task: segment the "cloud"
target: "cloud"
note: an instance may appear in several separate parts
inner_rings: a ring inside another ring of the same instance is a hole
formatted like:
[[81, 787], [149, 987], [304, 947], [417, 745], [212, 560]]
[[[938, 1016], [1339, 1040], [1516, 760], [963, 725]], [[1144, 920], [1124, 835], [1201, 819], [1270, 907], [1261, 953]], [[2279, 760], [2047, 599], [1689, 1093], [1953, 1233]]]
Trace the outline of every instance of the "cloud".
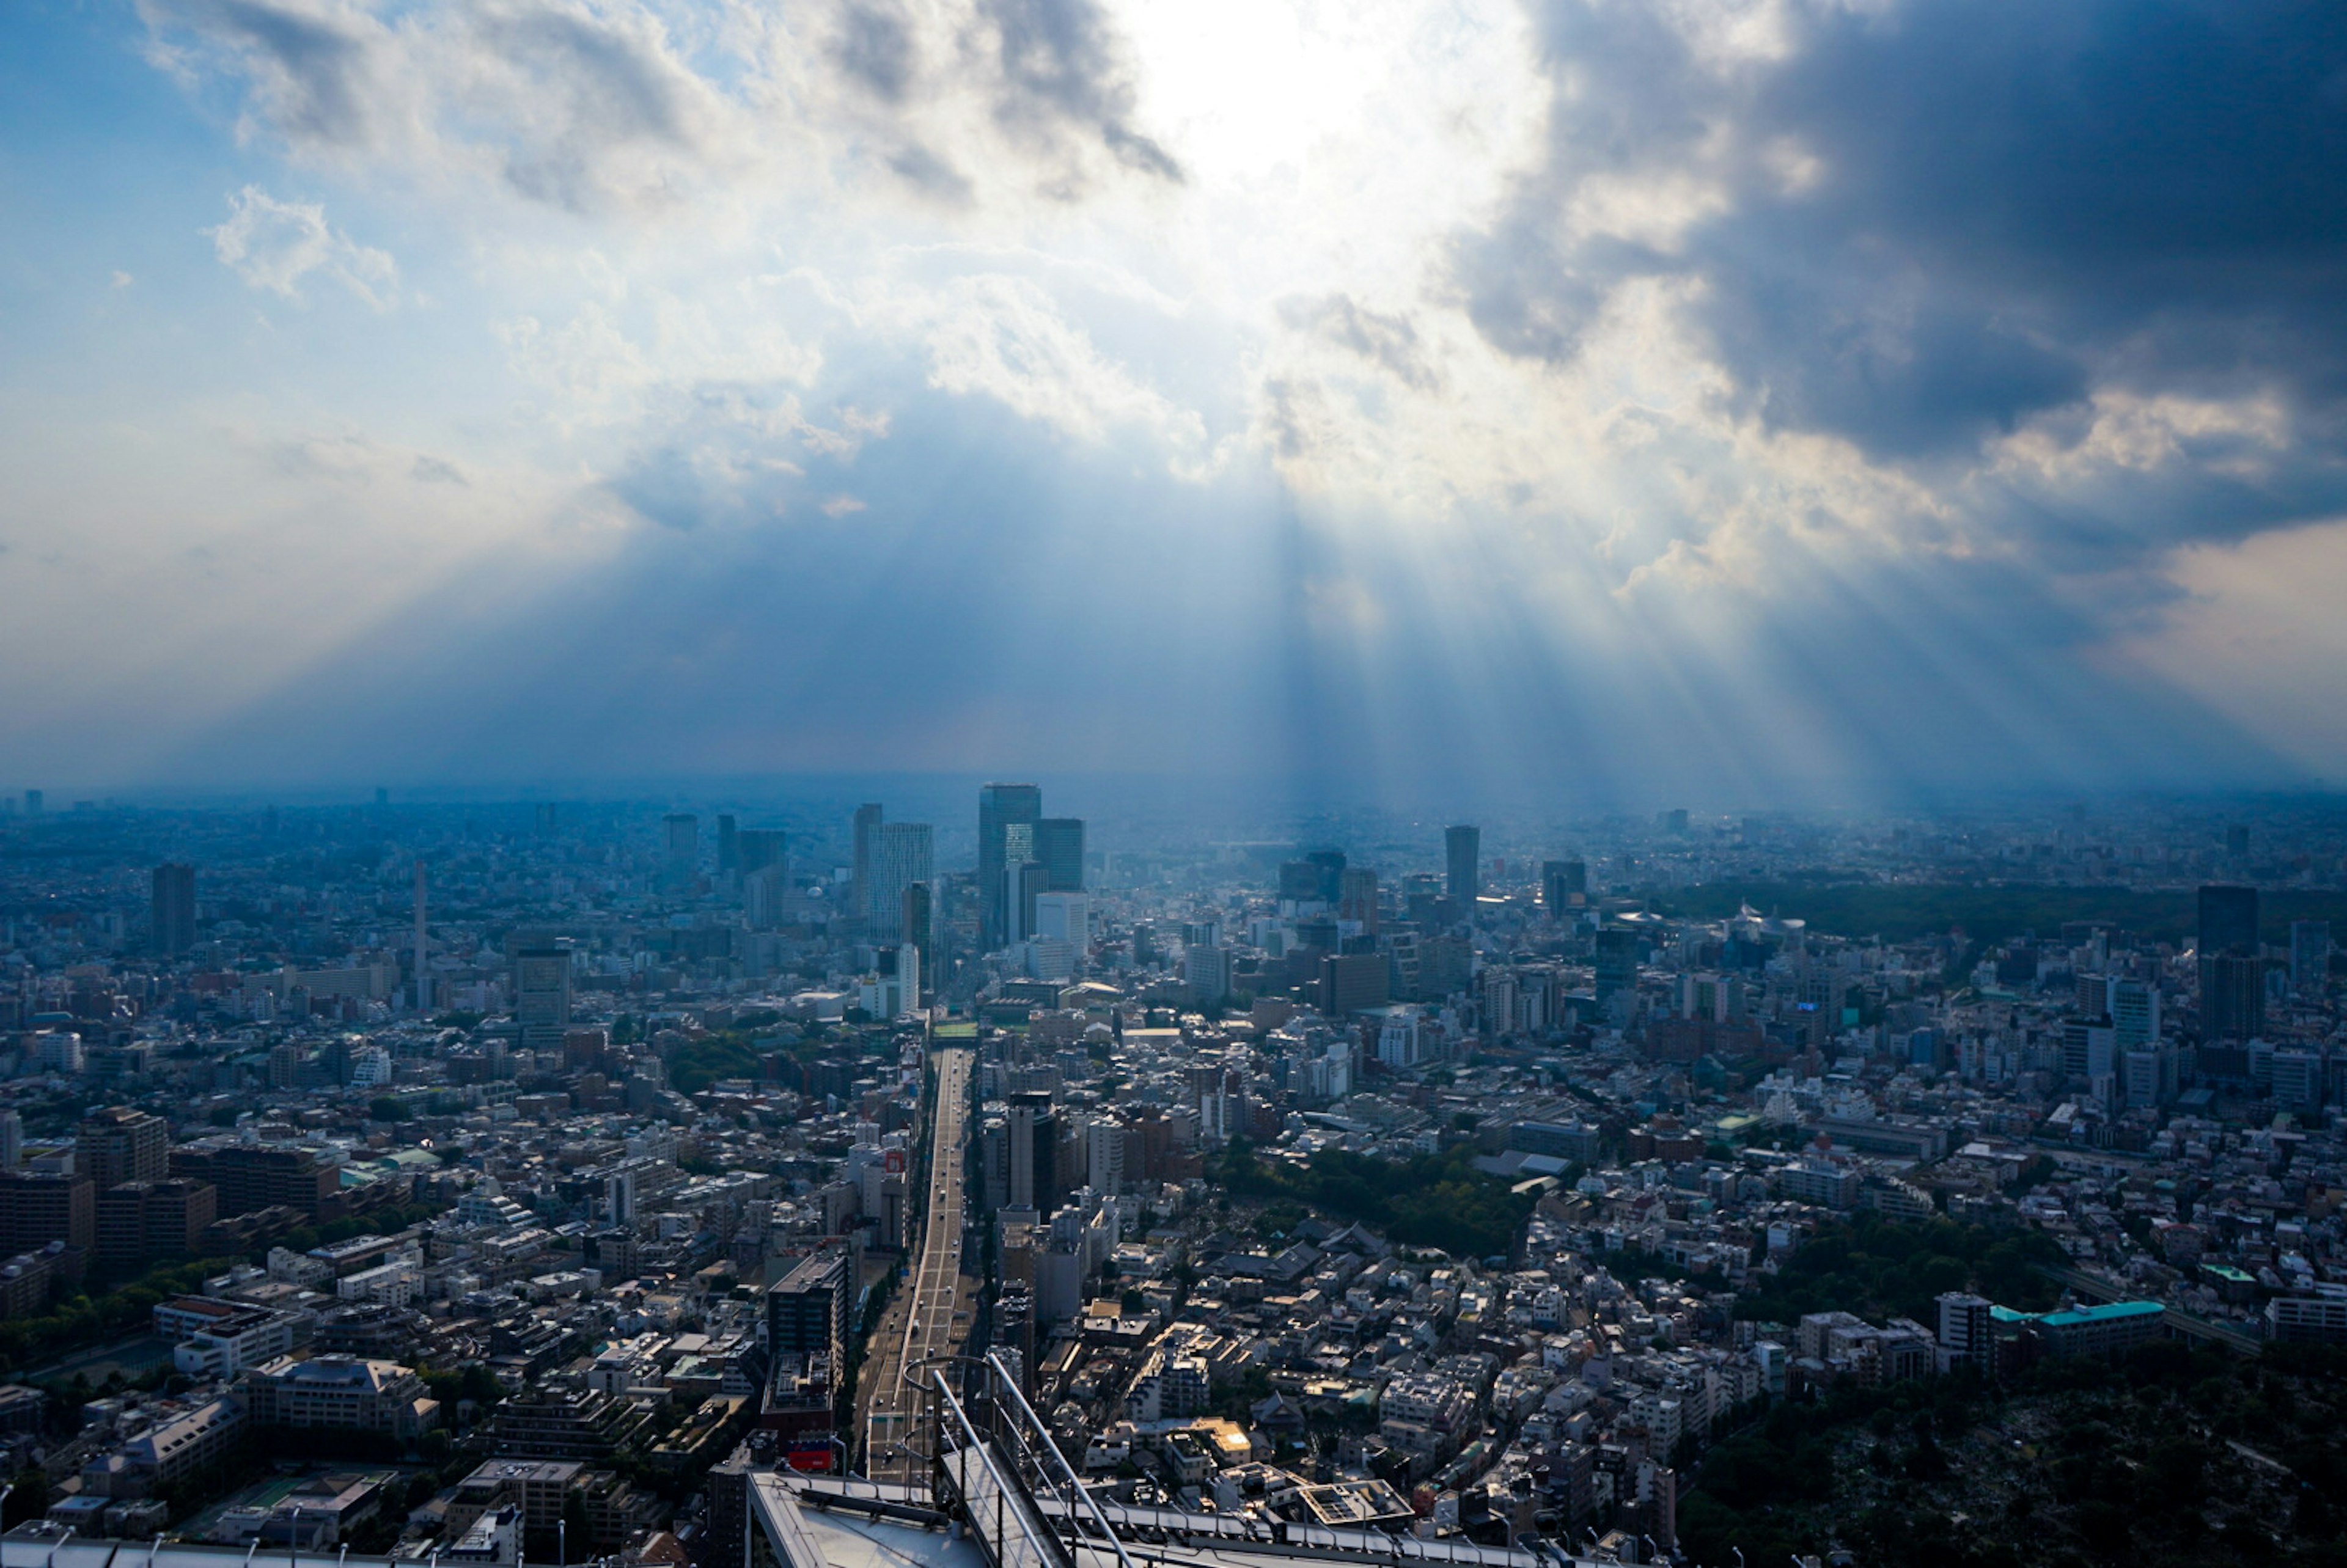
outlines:
[[1423, 393], [1437, 390], [1440, 379], [1425, 362], [1419, 334], [1408, 317], [1376, 313], [1360, 306], [1340, 292], [1317, 300], [1292, 299], [1280, 302], [1279, 318], [1293, 329], [1312, 332], [1377, 364], [1406, 385]]
[[496, 190], [528, 203], [587, 217], [671, 214], [686, 208], [754, 205], [753, 190], [798, 194], [827, 183], [826, 161], [894, 169], [917, 191], [966, 201], [972, 184], [938, 147], [978, 145], [1010, 176], [1010, 190], [1065, 197], [1091, 188], [1098, 163], [1148, 179], [1180, 179], [1176, 159], [1133, 122], [1133, 91], [1112, 23], [1095, 0], [948, 0], [911, 9], [895, 0], [831, 0], [776, 15], [630, 0], [138, 0], [157, 58], [194, 87], [241, 88], [241, 132], [312, 163], [387, 174], [424, 190]]
[[1182, 167], [1165, 149], [1131, 126], [1133, 91], [1119, 58], [1108, 17], [1095, 0], [979, 0], [979, 13], [994, 30], [1000, 74], [997, 115], [1008, 123], [1047, 132], [1060, 125], [1080, 128], [1096, 137], [1120, 162], [1141, 172], [1177, 183], [1183, 179]]
[[254, 185], [229, 195], [231, 216], [222, 225], [203, 231], [212, 240], [217, 257], [252, 287], [298, 302], [302, 280], [314, 274], [334, 281], [375, 311], [388, 310], [396, 299], [398, 271], [388, 252], [355, 243], [327, 222], [322, 204], [279, 201]]
[[1604, 302], [1632, 279], [1685, 280], [1686, 323], [1731, 375], [1737, 407], [1771, 428], [1831, 433], [1884, 461], [1957, 460], [2048, 414], [2083, 405], [2098, 388], [2210, 395], [2270, 389], [2335, 412], [2347, 386], [2347, 115], [2340, 111], [2347, 25], [2332, 8], [2261, 0], [2217, 6], [2196, 0], [1910, 0], [1870, 6], [1808, 0], [1761, 7], [1727, 0], [1663, 8], [1620, 0], [1534, 0], [1554, 97], [1546, 149], [1499, 220], [1463, 241], [1455, 265], [1472, 314], [1488, 339], [1512, 354], [1569, 361]]

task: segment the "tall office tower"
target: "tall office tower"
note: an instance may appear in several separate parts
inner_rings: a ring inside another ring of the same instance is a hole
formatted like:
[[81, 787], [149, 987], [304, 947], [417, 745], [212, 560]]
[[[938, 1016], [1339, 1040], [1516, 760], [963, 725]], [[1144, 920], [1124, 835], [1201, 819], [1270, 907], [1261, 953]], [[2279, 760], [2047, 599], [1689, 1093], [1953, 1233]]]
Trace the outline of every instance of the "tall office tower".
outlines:
[[153, 868], [151, 889], [151, 919], [154, 951], [167, 957], [185, 954], [195, 943], [195, 875], [192, 866], [169, 862]]
[[1014, 942], [1029, 940], [1036, 935], [1037, 900], [1051, 888], [1050, 868], [1040, 860], [1030, 859], [1023, 862], [1013, 862], [1009, 869], [1015, 890], [1013, 898], [1012, 922], [1008, 940]]
[[2293, 989], [2306, 996], [2319, 996], [2326, 989], [2332, 941], [2328, 920], [2303, 920], [2293, 922], [2291, 928], [2291, 979]]
[[884, 806], [878, 804], [866, 804], [857, 806], [852, 818], [851, 876], [847, 909], [857, 918], [867, 918], [873, 898], [871, 877], [875, 842], [884, 825]]
[[738, 822], [733, 814], [720, 814], [716, 819], [718, 840], [717, 851], [718, 869], [722, 874], [739, 870]]
[[169, 1124], [159, 1117], [122, 1105], [93, 1112], [77, 1125], [76, 1150], [77, 1173], [92, 1181], [100, 1192], [127, 1181], [163, 1181], [169, 1174], [170, 1137]]
[[921, 879], [906, 886], [901, 903], [901, 936], [904, 942], [915, 948], [919, 958], [926, 984], [934, 987], [937, 918], [932, 879]]
[[2260, 1034], [2264, 1027], [2264, 988], [2260, 940], [2259, 896], [2255, 887], [2209, 886], [2198, 890], [2198, 960], [2202, 1031], [2209, 1038], [2246, 1039]]
[[1278, 897], [1281, 902], [1321, 902], [1321, 868], [1308, 859], [1284, 863], [1280, 867], [1278, 878]]
[[1585, 863], [1576, 860], [1549, 860], [1543, 862], [1542, 881], [1542, 901], [1552, 919], [1563, 919], [1566, 909], [1585, 902], [1587, 885]]
[[1037, 895], [1033, 937], [1038, 939], [1065, 941], [1073, 948], [1080, 961], [1088, 951], [1092, 938], [1091, 899], [1088, 894], [1078, 892], [1047, 892]]
[[1599, 930], [1595, 938], [1595, 997], [1601, 1006], [1618, 994], [1635, 991], [1637, 977], [1637, 932], [1627, 927], [1615, 927]]
[[2203, 886], [2198, 893], [2198, 946], [2202, 956], [2223, 952], [2256, 954], [2260, 949], [2259, 890], [2251, 886]]
[[2143, 1049], [2157, 1042], [2161, 1033], [2159, 998], [2156, 985], [2144, 981], [2121, 979], [2110, 982], [2108, 989], [2108, 1008], [2116, 1036], [2116, 1048], [2122, 1051]]
[[1341, 899], [1343, 876], [1347, 867], [1347, 857], [1344, 852], [1337, 850], [1319, 850], [1307, 853], [1306, 863], [1315, 867], [1315, 897], [1321, 902], [1334, 907]]
[[663, 818], [663, 853], [666, 868], [671, 877], [690, 878], [699, 868], [699, 838], [697, 815], [691, 813], [671, 813]]
[[1447, 895], [1460, 906], [1461, 916], [1471, 917], [1475, 901], [1480, 895], [1480, 828], [1471, 825], [1455, 825], [1447, 829], [1445, 835], [1448, 875]]
[[866, 854], [863, 876], [866, 899], [861, 908], [868, 934], [876, 939], [895, 940], [907, 937], [903, 925], [907, 888], [934, 879], [932, 825], [910, 823], [876, 823], [868, 845], [858, 846]]
[[1085, 889], [1085, 820], [1075, 818], [1041, 818], [1035, 824], [1032, 850], [1034, 859], [1046, 866], [1048, 892], [1078, 892]]
[[561, 1051], [569, 1025], [572, 998], [570, 950], [566, 947], [537, 941], [517, 947], [511, 956], [513, 974], [513, 1011], [518, 1030], [518, 1043], [522, 1050]]
[[[995, 952], [1016, 939], [1011, 934], [1016, 913], [1015, 888], [1007, 868], [1031, 856], [1031, 829], [1040, 817], [1040, 790], [1030, 784], [989, 784], [981, 787], [979, 812], [978, 881], [980, 946], [984, 951]], [[1012, 828], [1027, 829], [1027, 851], [1013, 860], [1008, 857]]]
[[428, 947], [426, 908], [426, 876], [425, 864], [419, 856], [415, 867], [413, 903], [413, 983], [415, 1007], [419, 1013], [428, 1011], [433, 1003], [432, 983], [428, 964]]
[[22, 1164], [24, 1142], [22, 1121], [19, 1112], [13, 1109], [0, 1110], [0, 1171], [14, 1171]]
[[1056, 1166], [1058, 1126], [1049, 1092], [1029, 1091], [1010, 1095], [1007, 1110], [1008, 1173], [1008, 1202], [1012, 1206], [1033, 1208], [1039, 1214], [1049, 1215], [1057, 1207], [1060, 1195]]
[[743, 829], [737, 833], [737, 868], [745, 876], [772, 867], [784, 866], [786, 857], [786, 835], [779, 829]]
[[1359, 922], [1365, 933], [1375, 934], [1378, 927], [1378, 884], [1376, 870], [1366, 867], [1348, 867], [1341, 872], [1337, 911], [1339, 920]]
[[37, 789], [28, 789], [24, 792], [25, 811], [27, 815], [40, 815], [45, 808], [45, 799], [44, 791]]

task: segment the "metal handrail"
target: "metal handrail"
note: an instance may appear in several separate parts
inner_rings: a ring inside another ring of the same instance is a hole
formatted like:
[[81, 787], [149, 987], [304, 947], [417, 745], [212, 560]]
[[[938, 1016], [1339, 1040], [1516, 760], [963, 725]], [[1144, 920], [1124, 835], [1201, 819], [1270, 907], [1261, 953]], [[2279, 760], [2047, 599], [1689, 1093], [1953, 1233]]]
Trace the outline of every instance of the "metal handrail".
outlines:
[[[959, 1430], [962, 1438], [956, 1453], [974, 1455], [996, 1490], [997, 1526], [994, 1537], [996, 1568], [1012, 1568], [1000, 1558], [1001, 1516], [1007, 1503], [1015, 1508], [1024, 1491], [1014, 1476], [1006, 1476], [947, 1384], [942, 1371], [932, 1374], [945, 1410]], [[1072, 1557], [1057, 1535], [1030, 1529], [1027, 1517], [1020, 1518], [1020, 1534], [1032, 1543], [1035, 1561], [1051, 1568], [1071, 1568]], [[964, 1475], [954, 1478], [964, 1509], [973, 1508]], [[980, 1522], [973, 1519], [982, 1542], [986, 1536]], [[1051, 1545], [1049, 1551], [1041, 1543], [1047, 1539]], [[945, 1459], [941, 1440], [939, 1462]]]
[[989, 1351], [985, 1361], [1029, 1427], [1041, 1438], [1043, 1447], [1059, 1465], [1072, 1490], [1117, 1555], [1121, 1568], [1136, 1568], [1121, 1540], [1101, 1509], [1098, 1501], [1079, 1478], [1018, 1386], [1018, 1380], [997, 1352]]

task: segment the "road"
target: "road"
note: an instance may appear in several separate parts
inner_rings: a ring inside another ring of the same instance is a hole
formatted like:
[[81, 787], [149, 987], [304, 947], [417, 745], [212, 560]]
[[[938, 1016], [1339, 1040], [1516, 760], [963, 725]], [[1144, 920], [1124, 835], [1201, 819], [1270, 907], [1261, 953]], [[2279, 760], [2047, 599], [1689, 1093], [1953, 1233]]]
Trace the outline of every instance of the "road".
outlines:
[[922, 1398], [903, 1375], [929, 1359], [960, 1353], [969, 1333], [977, 1296], [977, 1282], [963, 1273], [962, 1247], [965, 1214], [965, 1148], [974, 1049], [957, 1045], [938, 1051], [926, 1214], [918, 1258], [876, 1333], [870, 1358], [859, 1380], [866, 1433], [865, 1473], [874, 1480], [918, 1482], [925, 1458], [907, 1446], [917, 1440]]

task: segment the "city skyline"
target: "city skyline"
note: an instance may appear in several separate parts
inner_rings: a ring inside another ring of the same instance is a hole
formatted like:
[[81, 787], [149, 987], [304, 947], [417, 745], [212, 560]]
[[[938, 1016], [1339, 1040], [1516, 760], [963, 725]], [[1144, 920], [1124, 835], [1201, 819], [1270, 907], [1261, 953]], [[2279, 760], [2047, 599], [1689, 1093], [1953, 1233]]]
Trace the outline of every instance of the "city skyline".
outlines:
[[2299, 787], [2347, 767], [2336, 601], [2347, 578], [2341, 388], [2340, 37], [2317, 9], [2066, 1], [2026, 15], [1976, 0], [1650, 10], [1596, 0], [1389, 0], [1348, 9], [1081, 0], [836, 1], [777, 15], [678, 0], [375, 5], [355, 0], [33, 0], [0, 16], [0, 323], [13, 346], [0, 385], [0, 659], [41, 674], [0, 702], [0, 747], [62, 792], [901, 770], [963, 774], [1124, 771], [1420, 798], [1452, 774], [1494, 793], [1881, 804], [1929, 789]]

